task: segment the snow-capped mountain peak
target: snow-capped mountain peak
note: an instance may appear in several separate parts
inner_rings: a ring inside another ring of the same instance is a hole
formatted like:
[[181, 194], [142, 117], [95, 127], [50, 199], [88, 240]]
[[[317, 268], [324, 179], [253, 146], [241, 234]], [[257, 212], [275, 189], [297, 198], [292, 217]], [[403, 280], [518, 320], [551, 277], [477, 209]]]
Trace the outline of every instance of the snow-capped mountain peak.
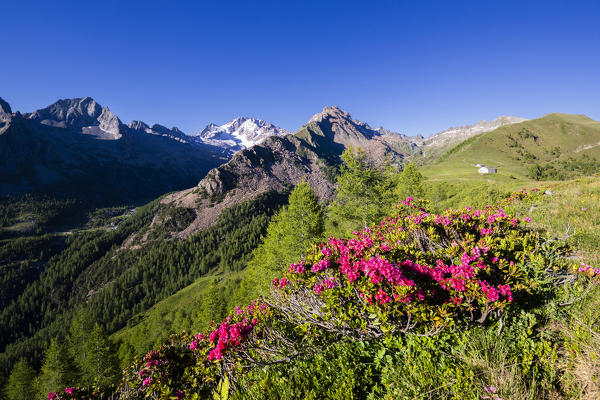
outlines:
[[270, 136], [283, 136], [290, 133], [290, 132], [265, 121], [253, 118], [243, 117], [238, 117], [232, 121], [220, 126], [213, 123], [209, 124], [201, 131], [194, 136], [205, 143], [225, 148], [234, 152], [261, 143]]

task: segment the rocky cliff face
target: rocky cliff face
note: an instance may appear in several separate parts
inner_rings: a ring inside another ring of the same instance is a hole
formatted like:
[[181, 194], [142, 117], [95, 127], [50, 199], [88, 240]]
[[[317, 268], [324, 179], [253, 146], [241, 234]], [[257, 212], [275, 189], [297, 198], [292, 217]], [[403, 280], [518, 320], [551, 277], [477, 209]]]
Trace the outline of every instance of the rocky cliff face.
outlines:
[[[340, 145], [344, 149], [351, 146], [363, 148], [374, 163], [383, 162], [387, 157], [393, 162], [399, 163], [406, 157], [419, 151], [412, 139], [407, 136], [389, 131], [383, 128], [373, 129], [366, 123], [353, 119], [349, 113], [336, 107], [326, 107], [319, 113], [314, 115], [309, 121], [296, 135], [302, 137], [306, 137], [310, 141], [314, 141], [314, 137], [322, 137], [326, 140], [320, 139], [325, 146]], [[311, 133], [313, 138], [307, 137], [306, 132]]]
[[5, 101], [1, 98], [0, 99], [0, 121], [3, 121], [7, 119], [12, 115], [12, 111], [10, 105]]
[[118, 117], [111, 112], [107, 107], [102, 107], [93, 99], [89, 97], [84, 98], [64, 99], [60, 100], [47, 107], [24, 115], [27, 119], [38, 122], [41, 124], [59, 128], [75, 130], [81, 133], [91, 135], [100, 139], [113, 140], [120, 139], [126, 132], [126, 128], [121, 122]]
[[144, 133], [163, 137], [175, 140], [181, 143], [198, 144], [198, 141], [192, 137], [187, 135], [176, 127], [168, 128], [164, 126], [159, 124], [155, 124], [150, 126], [143, 122], [138, 120], [136, 120], [131, 122], [128, 126], [133, 131], [140, 133]]

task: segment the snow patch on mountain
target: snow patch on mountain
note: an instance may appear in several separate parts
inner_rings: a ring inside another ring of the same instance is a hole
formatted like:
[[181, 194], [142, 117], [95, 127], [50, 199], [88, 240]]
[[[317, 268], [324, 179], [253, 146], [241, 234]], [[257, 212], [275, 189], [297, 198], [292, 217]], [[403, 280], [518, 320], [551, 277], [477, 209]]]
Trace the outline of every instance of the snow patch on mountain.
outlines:
[[239, 117], [230, 122], [219, 126], [213, 123], [209, 124], [200, 132], [192, 136], [205, 143], [223, 148], [233, 153], [239, 150], [251, 147], [262, 142], [270, 136], [284, 136], [291, 133], [290, 132], [265, 121], [253, 118]]

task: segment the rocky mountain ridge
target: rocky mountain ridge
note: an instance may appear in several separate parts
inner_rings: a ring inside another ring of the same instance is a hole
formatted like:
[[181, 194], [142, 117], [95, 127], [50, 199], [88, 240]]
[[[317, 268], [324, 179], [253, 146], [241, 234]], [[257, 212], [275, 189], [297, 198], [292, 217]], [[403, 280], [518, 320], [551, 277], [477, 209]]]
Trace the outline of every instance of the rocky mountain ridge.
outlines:
[[[7, 102], [0, 102], [0, 114], [5, 126], [0, 128], [5, 145], [0, 152], [6, 153], [1, 165], [0, 190], [4, 193], [22, 193], [40, 188], [70, 193], [82, 190], [89, 194], [106, 193], [106, 176], [112, 176], [112, 192], [133, 194], [137, 191], [159, 195], [172, 190], [193, 187], [166, 196], [162, 204], [194, 210], [197, 219], [187, 228], [174, 235], [184, 237], [210, 225], [226, 207], [268, 191], [282, 191], [303, 179], [308, 180], [322, 199], [331, 198], [334, 190], [335, 176], [343, 151], [351, 146], [362, 148], [373, 165], [387, 162], [399, 166], [408, 158], [442, 150], [447, 145], [495, 127], [518, 122], [518, 118], [506, 117], [459, 128], [452, 128], [426, 139], [400, 134], [353, 119], [349, 113], [333, 105], [312, 116], [294, 135], [263, 120], [241, 117], [221, 126], [210, 124], [196, 135], [187, 135], [176, 127], [168, 128], [159, 124], [150, 125], [138, 120], [125, 125], [117, 116], [90, 97], [60, 100], [45, 108], [26, 114], [13, 113]], [[156, 176], [162, 177], [158, 186], [155, 181]]]
[[424, 146], [441, 147], [451, 144], [456, 144], [478, 134], [494, 130], [502, 126], [523, 122], [529, 119], [512, 116], [501, 116], [491, 121], [482, 120], [474, 124], [457, 127], [452, 127], [424, 139]]
[[[283, 136], [271, 135], [261, 143], [235, 153], [230, 161], [212, 170], [193, 188], [165, 196], [162, 201], [164, 207], [192, 209], [196, 216], [195, 220], [180, 232], [173, 232], [173, 237], [184, 238], [211, 225], [226, 208], [269, 191], [283, 191], [304, 179], [310, 183], [319, 198], [324, 200], [333, 198], [336, 172], [341, 161], [340, 156], [349, 146], [359, 147], [365, 151], [372, 164], [379, 164], [387, 161], [398, 164], [419, 150], [408, 137], [380, 129], [373, 129], [368, 124], [352, 119], [350, 114], [336, 107], [325, 107], [321, 112], [316, 114], [296, 133]], [[151, 228], [160, 230], [163, 219], [156, 216]]]
[[0, 100], [0, 195], [18, 195], [26, 193], [43, 193], [61, 197], [79, 198], [99, 204], [121, 204], [132, 201], [149, 200], [172, 190], [179, 190], [193, 185], [212, 168], [226, 161], [228, 157], [222, 149], [202, 143], [192, 143], [185, 140], [186, 135], [175, 128], [169, 129], [156, 124], [150, 127], [140, 122], [126, 125], [106, 107], [102, 107], [91, 97], [60, 100], [45, 108], [24, 114], [13, 112], [7, 102]]
[[24, 115], [26, 119], [36, 121], [44, 125], [61, 128], [68, 128], [81, 130], [81, 133], [91, 135], [101, 139], [115, 140], [119, 139], [123, 136], [125, 127], [116, 115], [112, 113], [108, 107], [103, 107], [90, 97], [85, 98], [61, 99], [47, 107]]

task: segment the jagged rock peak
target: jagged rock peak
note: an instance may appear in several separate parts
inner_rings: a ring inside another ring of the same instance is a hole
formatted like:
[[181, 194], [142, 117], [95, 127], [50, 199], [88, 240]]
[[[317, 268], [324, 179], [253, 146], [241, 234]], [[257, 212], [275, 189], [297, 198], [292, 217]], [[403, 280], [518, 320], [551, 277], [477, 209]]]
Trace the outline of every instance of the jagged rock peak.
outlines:
[[85, 98], [60, 99], [46, 108], [35, 111], [29, 115], [30, 119], [52, 120], [62, 122], [68, 125], [84, 125], [89, 121], [97, 119], [103, 112], [103, 108], [93, 99], [89, 97], [83, 97]]
[[1, 98], [0, 99], [0, 116], [4, 114], [5, 115], [13, 114], [10, 106], [6, 101]]
[[110, 111], [109, 107], [103, 107], [90, 97], [82, 97], [84, 98], [61, 99], [47, 107], [25, 115], [25, 117], [31, 120], [36, 120], [42, 124], [55, 127], [73, 129], [82, 133], [92, 135], [102, 139], [116, 140], [123, 136], [124, 127], [118, 117]]
[[121, 122], [117, 116], [110, 111], [108, 107], [103, 107], [101, 115], [96, 119], [98, 120], [100, 129], [113, 135], [121, 135], [119, 130]]
[[138, 120], [134, 120], [128, 124], [128, 127], [131, 129], [141, 131], [145, 131], [150, 128], [149, 127], [147, 124], [142, 121]]
[[209, 123], [203, 130], [196, 134], [198, 136], [203, 136], [216, 130], [220, 127], [214, 123]]
[[341, 109], [337, 106], [325, 106], [321, 112], [314, 115], [308, 122], [316, 122], [318, 123], [326, 119], [337, 119], [352, 120], [351, 115], [347, 112]]

